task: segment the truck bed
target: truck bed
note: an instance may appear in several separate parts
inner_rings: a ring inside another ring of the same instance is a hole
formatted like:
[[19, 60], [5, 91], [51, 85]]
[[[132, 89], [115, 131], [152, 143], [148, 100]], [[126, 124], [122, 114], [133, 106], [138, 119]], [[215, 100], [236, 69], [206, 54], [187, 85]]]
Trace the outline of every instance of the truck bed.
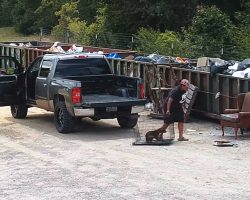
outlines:
[[145, 104], [145, 100], [143, 99], [139, 100], [141, 99], [130, 97], [122, 97], [113, 95], [109, 95], [105, 94], [106, 95], [92, 94], [88, 94], [90, 95], [85, 95], [83, 98], [83, 106], [88, 107], [101, 107], [120, 106], [128, 106], [143, 105]]

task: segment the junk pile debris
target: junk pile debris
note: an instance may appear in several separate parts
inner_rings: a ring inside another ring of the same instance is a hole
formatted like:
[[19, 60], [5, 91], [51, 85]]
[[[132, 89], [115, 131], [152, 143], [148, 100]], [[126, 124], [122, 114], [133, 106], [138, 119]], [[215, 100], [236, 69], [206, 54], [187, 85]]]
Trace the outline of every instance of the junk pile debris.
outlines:
[[227, 61], [219, 58], [201, 57], [196, 60], [192, 59], [185, 58], [179, 57], [165, 56], [157, 54], [154, 53], [147, 56], [136, 56], [134, 59], [135, 61], [152, 63], [153, 64], [170, 64], [176, 67], [189, 69], [201, 71], [205, 71], [210, 72], [211, 76], [215, 76], [217, 73], [220, 74], [230, 75], [234, 77], [241, 78], [250, 78], [250, 60], [249, 58], [244, 60], [240, 62], [240, 61], [231, 60]]

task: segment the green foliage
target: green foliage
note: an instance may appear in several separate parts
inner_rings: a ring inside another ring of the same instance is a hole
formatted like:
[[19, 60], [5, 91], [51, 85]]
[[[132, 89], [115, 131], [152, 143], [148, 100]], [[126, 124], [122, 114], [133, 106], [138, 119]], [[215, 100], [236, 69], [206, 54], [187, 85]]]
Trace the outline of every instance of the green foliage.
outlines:
[[70, 32], [72, 37], [71, 39], [77, 43], [89, 45], [89, 39], [90, 38], [86, 37], [87, 33], [87, 24], [84, 22], [77, 19], [73, 20], [68, 24], [68, 28]]
[[99, 3], [98, 0], [80, 0], [79, 5], [78, 3], [78, 8], [80, 15], [80, 19], [84, 21], [88, 24], [90, 24], [94, 22], [95, 22], [95, 17], [97, 14], [97, 8], [99, 7]]
[[73, 19], [75, 19], [79, 17], [79, 12], [77, 8], [79, 1], [77, 1], [73, 2], [67, 3], [63, 5], [62, 6], [60, 10], [55, 12], [55, 14], [58, 18], [59, 16], [59, 25], [63, 25], [65, 27], [67, 26], [69, 22]]
[[56, 11], [60, 10], [61, 6], [70, 1], [64, 0], [41, 0], [41, 2], [40, 6], [36, 9], [35, 13], [37, 17], [36, 21], [36, 25], [37, 27], [50, 28], [55, 27], [53, 26], [57, 25], [58, 19], [59, 18], [55, 15]]
[[[69, 5], [66, 3], [70, 3], [73, 1], [67, 0], [41, 0], [41, 4], [35, 13], [36, 13], [37, 17], [36, 22], [36, 26], [38, 27], [51, 28], [57, 25], [58, 21], [58, 17], [56, 14], [61, 8], [64, 5]], [[79, 13], [78, 17], [82, 20], [87, 22], [85, 23], [92, 23], [95, 19], [96, 13], [97, 1], [83, 0], [79, 0], [77, 7], [77, 12], [79, 12]]]
[[68, 29], [72, 37], [72, 39], [74, 42], [83, 44], [88, 45], [95, 45], [95, 39], [96, 35], [101, 33], [104, 32], [104, 24], [105, 20], [103, 14], [105, 10], [105, 8], [99, 8], [97, 11], [98, 14], [96, 18], [95, 17], [95, 22], [92, 23], [88, 25], [87, 24], [86, 22], [81, 20], [78, 18], [74, 18], [74, 17], [70, 20], [69, 21], [68, 25]]
[[243, 28], [240, 30], [238, 35], [237, 36], [237, 42], [236, 44], [238, 48], [237, 47], [238, 53], [238, 58], [241, 59], [249, 58], [250, 52], [250, 34], [249, 36], [250, 31], [250, 27], [249, 26], [244, 28]]
[[220, 9], [221, 11], [227, 14], [233, 19], [233, 17], [234, 13], [238, 11], [242, 8], [244, 1], [250, 1], [248, 0], [208, 0], [210, 1], [206, 0], [208, 1], [203, 1], [204, 5], [210, 6], [214, 6], [213, 5]]
[[30, 34], [36, 32], [37, 30], [34, 19], [36, 17], [34, 12], [39, 6], [41, 2], [41, 0], [24, 0], [20, 1], [16, 1], [15, 6], [13, 6], [13, 12], [12, 10], [13, 17], [13, 21], [15, 28], [18, 32], [26, 34]]
[[[13, 23], [13, 18], [11, 14], [9, 13], [13, 11], [12, 10], [15, 4], [15, 0], [1, 0], [0, 3], [0, 27], [11, 26]], [[9, 12], [6, 12], [7, 11]]]
[[[195, 0], [142, 0], [136, 1], [128, 0], [124, 1], [110, 0], [45, 0], [0, 0], [0, 26], [6, 26], [13, 25], [18, 32], [28, 34], [38, 32], [40, 27], [53, 29], [53, 34], [61, 38], [65, 38], [66, 32], [70, 34], [70, 41], [98, 46], [107, 46], [107, 44], [123, 48], [131, 48], [131, 37], [135, 32], [138, 39], [136, 45], [137, 50], [150, 53], [156, 51], [163, 54], [172, 54], [172, 44], [174, 55], [178, 55], [190, 57], [206, 56], [221, 57], [227, 59], [242, 58], [249, 57], [250, 47], [250, 27], [250, 0], [211, 0], [207, 1]], [[223, 56], [221, 53], [223, 47]]]
[[168, 55], [172, 55], [172, 47], [174, 48], [175, 52], [175, 53], [179, 53], [180, 41], [178, 35], [175, 33], [170, 31], [166, 31], [163, 33], [159, 32], [161, 31], [156, 31], [152, 29], [148, 29], [142, 28], [137, 32], [136, 36], [137, 42], [136, 46], [136, 50], [140, 51], [141, 52], [146, 52], [148, 53], [157, 52], [160, 54]]
[[240, 12], [238, 12], [235, 14], [236, 24], [238, 28], [237, 34], [236, 37], [237, 37], [236, 44], [238, 52], [238, 57], [242, 59], [249, 57], [250, 53], [250, 30], [250, 2], [249, 0], [245, 0], [244, 2], [243, 0], [243, 10]]
[[159, 52], [162, 52], [162, 54], [176, 56], [180, 56], [180, 47], [181, 43], [179, 37], [175, 32], [170, 31], [166, 31], [163, 33], [161, 33], [157, 39], [156, 44], [158, 46], [159, 50]]
[[195, 9], [198, 4], [199, 0], [181, 0], [177, 1], [173, 0], [153, 0], [155, 1], [143, 0], [138, 1], [130, 0], [123, 1], [109, 0], [103, 0], [101, 1], [107, 4], [106, 16], [107, 20], [106, 23], [106, 27], [113, 32], [130, 33], [136, 33], [140, 27], [148, 28], [152, 28], [155, 30], [159, 30], [163, 32], [167, 29], [168, 30], [180, 30], [181, 27], [187, 25], [190, 21], [195, 13]]
[[[221, 52], [222, 48], [234, 45], [236, 40], [235, 33], [237, 30], [230, 19], [226, 14], [221, 12], [218, 8], [213, 6], [211, 7], [202, 7], [198, 10], [197, 14], [192, 21], [192, 25], [187, 28], [189, 29], [184, 30], [184, 42], [186, 49], [186, 55], [189, 57], [207, 56], [212, 57], [221, 57]], [[227, 58], [229, 52], [224, 51], [224, 57]]]
[[60, 10], [55, 12], [55, 14], [58, 18], [58, 25], [56, 25], [53, 29], [53, 35], [60, 38], [60, 37], [64, 37], [66, 33], [65, 31], [68, 30], [69, 24], [73, 22], [74, 23], [78, 21], [79, 19], [79, 13], [77, 9], [77, 4], [78, 6], [79, 1], [75, 1], [77, 2], [72, 2], [62, 5]]
[[136, 50], [140, 52], [154, 52], [158, 51], [158, 49], [156, 43], [157, 40], [160, 34], [160, 32], [158, 31], [152, 30], [154, 29], [150, 29], [140, 28], [136, 35]]

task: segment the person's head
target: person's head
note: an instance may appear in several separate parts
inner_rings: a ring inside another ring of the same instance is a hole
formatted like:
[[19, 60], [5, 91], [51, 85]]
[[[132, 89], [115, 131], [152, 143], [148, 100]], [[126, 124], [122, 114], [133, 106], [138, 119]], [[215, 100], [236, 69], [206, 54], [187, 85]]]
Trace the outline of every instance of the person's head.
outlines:
[[182, 79], [180, 83], [180, 86], [181, 90], [186, 91], [188, 90], [189, 86], [189, 81], [186, 79]]

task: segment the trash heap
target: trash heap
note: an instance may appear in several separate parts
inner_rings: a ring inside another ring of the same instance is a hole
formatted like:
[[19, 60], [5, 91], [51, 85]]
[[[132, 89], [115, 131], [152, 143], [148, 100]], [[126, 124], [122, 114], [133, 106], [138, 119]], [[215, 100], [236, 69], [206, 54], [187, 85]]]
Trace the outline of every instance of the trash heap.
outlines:
[[133, 59], [136, 61], [153, 63], [154, 64], [171, 64], [177, 67], [189, 69], [202, 71], [206, 71], [211, 73], [211, 77], [218, 73], [221, 74], [230, 75], [234, 77], [241, 78], [250, 78], [250, 58], [240, 61], [231, 60], [227, 61], [219, 58], [201, 57], [195, 60], [193, 59], [184, 58], [178, 57], [166, 56], [155, 54], [151, 54], [147, 56], [137, 56]]
[[[242, 61], [238, 61], [232, 60], [227, 61], [219, 58], [201, 57], [197, 59], [193, 59], [178, 57], [160, 55], [156, 53], [151, 54], [147, 56], [141, 55], [138, 56], [132, 55], [125, 57], [121, 56], [118, 52], [113, 52], [109, 53], [105, 53], [106, 57], [112, 59], [124, 59], [155, 64], [170, 64], [175, 67], [188, 69], [202, 71], [210, 72], [211, 76], [215, 76], [217, 73], [221, 74], [230, 75], [237, 78], [243, 78], [250, 79], [250, 57]], [[85, 51], [82, 46], [74, 44], [66, 48], [61, 46], [61, 42], [55, 42], [51, 47], [46, 49], [48, 52], [71, 53], [77, 53]], [[22, 47], [33, 48], [32, 42], [12, 42], [8, 44], [11, 46], [17, 46]], [[94, 53], [104, 54], [104, 51], [98, 51]]]

